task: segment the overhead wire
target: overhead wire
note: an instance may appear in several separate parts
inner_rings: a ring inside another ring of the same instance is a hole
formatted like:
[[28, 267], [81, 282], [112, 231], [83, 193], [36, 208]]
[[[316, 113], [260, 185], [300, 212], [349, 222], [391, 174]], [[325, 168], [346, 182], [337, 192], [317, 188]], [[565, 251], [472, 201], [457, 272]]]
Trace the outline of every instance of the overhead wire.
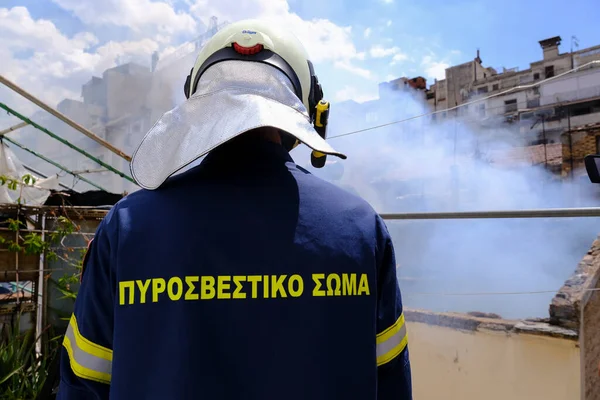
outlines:
[[429, 112], [417, 115], [399, 120], [366, 128], [337, 135], [329, 136], [328, 140], [344, 137], [360, 133], [385, 127], [424, 117], [435, 115], [451, 111], [474, 104], [482, 102], [492, 98], [502, 96], [513, 92], [536, 87], [574, 72], [586, 67], [596, 64], [600, 64], [600, 60], [595, 60], [574, 68], [573, 68], [555, 76], [530, 84], [517, 86], [498, 93], [463, 103], [446, 109]]

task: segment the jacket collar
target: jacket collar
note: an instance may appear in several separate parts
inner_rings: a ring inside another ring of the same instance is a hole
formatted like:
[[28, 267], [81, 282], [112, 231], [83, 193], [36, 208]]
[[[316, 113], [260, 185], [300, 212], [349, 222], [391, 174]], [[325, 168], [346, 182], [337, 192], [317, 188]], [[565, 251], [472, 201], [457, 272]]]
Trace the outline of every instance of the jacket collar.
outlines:
[[252, 139], [246, 140], [233, 141], [220, 146], [207, 155], [200, 165], [202, 169], [206, 168], [211, 169], [214, 167], [222, 168], [226, 166], [236, 167], [242, 164], [251, 168], [254, 165], [260, 166], [279, 165], [294, 161], [287, 151], [279, 144], [263, 140]]

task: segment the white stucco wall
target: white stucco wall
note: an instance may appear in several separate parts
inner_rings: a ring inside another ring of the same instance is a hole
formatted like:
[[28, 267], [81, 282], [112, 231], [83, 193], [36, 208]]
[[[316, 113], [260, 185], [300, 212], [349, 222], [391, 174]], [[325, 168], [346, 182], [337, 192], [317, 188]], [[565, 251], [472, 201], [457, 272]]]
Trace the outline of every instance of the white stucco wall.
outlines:
[[492, 330], [478, 329], [474, 331], [462, 330], [424, 323], [407, 321], [412, 366], [414, 399], [449, 400], [531, 400], [535, 399], [554, 400], [580, 400], [580, 352], [576, 341], [533, 334], [513, 333]]

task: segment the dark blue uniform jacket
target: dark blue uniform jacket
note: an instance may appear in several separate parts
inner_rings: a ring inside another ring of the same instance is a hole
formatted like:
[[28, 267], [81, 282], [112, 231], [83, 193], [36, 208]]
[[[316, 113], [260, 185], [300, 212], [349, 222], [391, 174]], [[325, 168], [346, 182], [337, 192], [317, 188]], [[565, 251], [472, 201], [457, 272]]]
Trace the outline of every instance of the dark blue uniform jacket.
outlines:
[[391, 238], [382, 219], [366, 202], [314, 176], [294, 164], [288, 153], [276, 144], [259, 142], [242, 146], [226, 145], [209, 154], [199, 166], [172, 178], [159, 190], [134, 192], [115, 205], [98, 228], [87, 255], [80, 290], [62, 348], [60, 399], [109, 399], [330, 400], [411, 399], [411, 379], [406, 330]]

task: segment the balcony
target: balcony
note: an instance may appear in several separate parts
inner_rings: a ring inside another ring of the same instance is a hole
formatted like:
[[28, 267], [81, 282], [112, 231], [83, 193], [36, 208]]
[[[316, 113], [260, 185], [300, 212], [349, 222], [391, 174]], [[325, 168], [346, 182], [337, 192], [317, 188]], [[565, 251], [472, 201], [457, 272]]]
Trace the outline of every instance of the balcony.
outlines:
[[597, 86], [585, 87], [574, 90], [556, 93], [550, 95], [540, 96], [540, 105], [547, 105], [557, 103], [564, 103], [577, 101], [595, 98], [600, 97], [600, 85]]

